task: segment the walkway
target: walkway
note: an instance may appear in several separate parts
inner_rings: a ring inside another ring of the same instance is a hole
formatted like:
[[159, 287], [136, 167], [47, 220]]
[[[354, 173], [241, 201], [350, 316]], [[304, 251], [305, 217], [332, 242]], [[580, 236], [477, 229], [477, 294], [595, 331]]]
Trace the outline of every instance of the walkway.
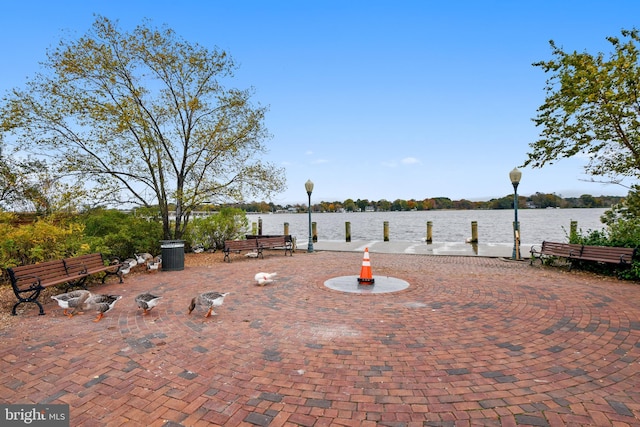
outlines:
[[[94, 291], [122, 294], [124, 298], [97, 324], [90, 312], [67, 319], [52, 301], [45, 303], [46, 316], [37, 316], [33, 308], [15, 318], [14, 327], [0, 331], [0, 403], [69, 403], [72, 426], [361, 426], [640, 426], [640, 287], [633, 283], [494, 258], [371, 253], [373, 276], [392, 276], [411, 283], [408, 289], [388, 294], [341, 293], [323, 286], [328, 278], [359, 274], [363, 253], [322, 251], [311, 254], [297, 251], [292, 258], [269, 252], [264, 260], [231, 255], [234, 262], [126, 277], [124, 284], [96, 285]], [[186, 314], [191, 297], [205, 290], [232, 291], [214, 317], [205, 319], [202, 311]], [[146, 316], [135, 310], [134, 296], [144, 290], [164, 295], [163, 303]], [[254, 286], [253, 275], [259, 271], [278, 271], [279, 281], [264, 287]]]
[[[500, 257], [511, 258], [513, 255], [513, 244], [476, 243], [476, 244], [464, 243], [436, 242], [428, 244], [421, 242], [391, 241], [386, 242], [379, 240], [373, 240], [369, 241], [354, 241], [350, 242], [338, 241], [321, 241], [314, 243], [314, 250], [329, 251], [363, 252], [366, 247], [370, 253], [386, 253], [432, 255], [476, 256], [489, 257]], [[530, 254], [531, 245], [522, 245], [520, 249], [521, 253], [520, 258], [528, 258]], [[306, 251], [308, 247], [308, 241], [297, 241], [298, 248]]]

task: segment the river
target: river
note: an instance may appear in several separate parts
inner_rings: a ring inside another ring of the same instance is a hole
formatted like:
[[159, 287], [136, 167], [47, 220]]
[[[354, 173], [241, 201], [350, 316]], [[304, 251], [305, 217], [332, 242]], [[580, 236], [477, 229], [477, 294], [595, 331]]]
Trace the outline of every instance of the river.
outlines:
[[[345, 222], [351, 222], [351, 240], [382, 240], [385, 220], [389, 225], [389, 241], [421, 242], [426, 239], [427, 221], [432, 221], [432, 242], [463, 242], [471, 236], [472, 221], [477, 221], [478, 238], [480, 243], [513, 243], [513, 228], [514, 210], [437, 210], [435, 211], [382, 212], [326, 213], [312, 213], [312, 221], [317, 224], [318, 241], [345, 241]], [[518, 211], [522, 245], [538, 244], [544, 240], [567, 242], [571, 221], [577, 221], [578, 231], [584, 233], [590, 230], [599, 230], [603, 228], [600, 218], [607, 209], [522, 209]], [[309, 232], [308, 213], [284, 213], [280, 214], [248, 214], [250, 223], [262, 223], [262, 234], [283, 234], [285, 222], [289, 224], [289, 234], [295, 236], [298, 240], [308, 238]]]

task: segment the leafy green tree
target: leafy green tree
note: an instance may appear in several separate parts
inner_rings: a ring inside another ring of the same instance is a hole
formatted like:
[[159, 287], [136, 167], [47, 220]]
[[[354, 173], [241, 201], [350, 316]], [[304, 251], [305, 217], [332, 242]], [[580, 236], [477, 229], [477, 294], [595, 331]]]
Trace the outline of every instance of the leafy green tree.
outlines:
[[555, 194], [537, 192], [532, 195], [529, 198], [534, 205], [538, 208], [557, 207], [563, 207], [563, 199]]
[[397, 199], [393, 201], [391, 209], [394, 211], [403, 211], [407, 210], [407, 204], [406, 200], [401, 199]]
[[580, 196], [580, 199], [582, 207], [587, 208], [593, 208], [598, 206], [597, 200], [592, 195], [584, 194]]
[[382, 211], [390, 211], [393, 203], [385, 199], [381, 199], [377, 202], [376, 207], [377, 205], [377, 210]]
[[346, 199], [343, 204], [345, 210], [351, 212], [358, 210], [356, 204], [353, 199]]
[[473, 208], [473, 204], [469, 201], [464, 199], [460, 199], [462, 200], [454, 201], [453, 204], [454, 209], [464, 210], [468, 210]]
[[355, 203], [356, 203], [361, 212], [364, 212], [369, 205], [370, 205], [370, 201], [367, 199], [357, 199]]
[[620, 177], [640, 177], [640, 68], [637, 44], [640, 40], [637, 29], [621, 31], [622, 38], [607, 37], [614, 51], [607, 57], [601, 53], [594, 55], [584, 52], [566, 52], [550, 40], [553, 59], [532, 64], [550, 74], [545, 86], [546, 98], [534, 120], [537, 126], [542, 127], [541, 138], [529, 146], [533, 148], [524, 164], [537, 168], [561, 159], [583, 154], [588, 155], [589, 161], [584, 170], [592, 176], [605, 177], [608, 182], [619, 182]]
[[514, 200], [513, 195], [509, 195], [511, 196], [506, 196], [499, 199], [494, 199], [490, 200], [488, 205], [490, 209], [513, 209], [514, 205]]
[[450, 198], [442, 197], [437, 197], [433, 198], [436, 210], [437, 209], [452, 209], [453, 207], [453, 203], [451, 199]]
[[427, 199], [429, 198], [422, 200], [422, 209], [420, 210], [430, 210], [435, 208], [435, 203], [433, 199]]
[[[270, 195], [285, 188], [284, 171], [260, 160], [266, 149], [263, 142], [269, 135], [263, 124], [266, 108], [251, 104], [252, 91], [224, 87], [236, 67], [227, 52], [190, 43], [177, 36], [172, 30], [141, 25], [129, 33], [123, 32], [109, 19], [98, 16], [90, 31], [76, 41], [63, 41], [48, 53], [43, 72], [30, 79], [25, 90], [16, 89], [4, 98], [0, 110], [1, 130], [12, 133], [23, 148], [53, 156], [59, 174], [75, 178], [93, 191], [87, 199], [114, 205], [159, 206], [164, 239], [180, 239], [184, 233], [192, 211], [205, 202], [240, 200], [252, 195]], [[175, 210], [175, 222], [170, 219], [170, 210]]]

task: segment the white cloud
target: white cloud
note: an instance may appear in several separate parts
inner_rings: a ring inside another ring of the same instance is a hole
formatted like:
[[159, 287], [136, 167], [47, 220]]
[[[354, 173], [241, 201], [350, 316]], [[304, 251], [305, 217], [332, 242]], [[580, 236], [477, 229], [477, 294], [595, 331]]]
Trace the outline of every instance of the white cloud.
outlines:
[[417, 158], [411, 157], [407, 157], [403, 159], [400, 161], [404, 164], [420, 164], [420, 162]]

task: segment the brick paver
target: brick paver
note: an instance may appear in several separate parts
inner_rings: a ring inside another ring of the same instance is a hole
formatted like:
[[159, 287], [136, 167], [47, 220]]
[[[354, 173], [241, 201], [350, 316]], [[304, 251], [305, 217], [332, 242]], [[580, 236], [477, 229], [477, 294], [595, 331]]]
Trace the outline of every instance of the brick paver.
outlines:
[[[99, 323], [90, 312], [67, 319], [52, 301], [45, 302], [46, 316], [37, 316], [35, 310], [20, 314], [17, 326], [0, 331], [0, 401], [6, 403], [69, 403], [72, 426], [203, 426], [207, 425], [308, 426], [481, 426], [640, 425], [640, 287], [635, 283], [491, 258], [384, 254], [371, 254], [373, 276], [390, 276], [410, 282], [409, 289], [387, 294], [361, 294], [338, 292], [323, 286], [329, 278], [359, 274], [362, 257], [360, 253], [296, 252], [292, 258], [268, 253], [264, 260], [234, 258], [234, 262], [126, 277], [124, 284], [95, 285], [91, 291], [125, 296]], [[208, 290], [231, 292], [214, 317], [205, 319], [202, 311], [186, 314], [191, 297]], [[134, 295], [148, 290], [165, 298], [147, 317], [135, 308]], [[255, 286], [253, 277], [258, 271], [279, 272], [277, 282], [264, 287]]]

